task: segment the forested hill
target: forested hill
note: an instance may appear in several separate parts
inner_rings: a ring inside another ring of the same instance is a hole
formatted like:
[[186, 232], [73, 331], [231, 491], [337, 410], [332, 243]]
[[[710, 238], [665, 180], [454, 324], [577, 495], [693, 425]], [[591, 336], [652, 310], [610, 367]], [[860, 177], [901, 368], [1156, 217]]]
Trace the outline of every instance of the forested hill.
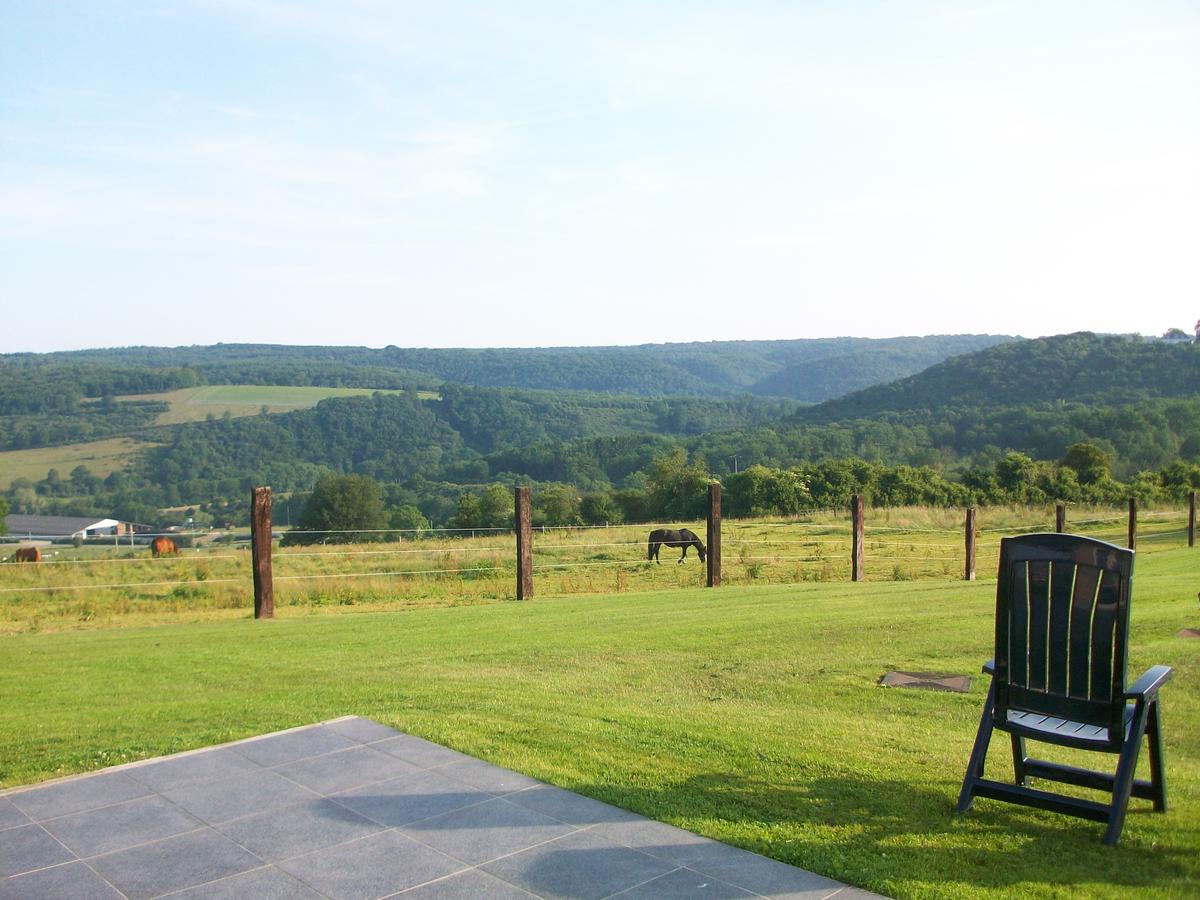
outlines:
[[1074, 334], [1011, 342], [945, 360], [913, 376], [890, 383], [876, 385], [797, 412], [794, 421], [815, 424], [862, 419], [911, 419], [951, 410], [993, 411], [1016, 407], [1035, 408], [1066, 404], [1129, 404], [1154, 398], [1176, 398], [1200, 396], [1200, 345], [1080, 332]]
[[[153, 371], [169, 372], [162, 387], [202, 383], [313, 385], [385, 388], [432, 388], [444, 382], [481, 386], [622, 393], [658, 397], [674, 396], [727, 397], [747, 394], [815, 403], [874, 384], [908, 376], [949, 357], [1012, 341], [1008, 336], [944, 335], [879, 339], [849, 338], [661, 344], [630, 347], [583, 347], [519, 349], [427, 349], [339, 347], [301, 347], [243, 344], [167, 348], [147, 347], [0, 356], [0, 392], [30, 397], [26, 384], [46, 384], [46, 375], [63, 387], [82, 384], [78, 374], [87, 374], [87, 397], [130, 393], [123, 385], [132, 377], [154, 382]], [[111, 373], [113, 385], [105, 384], [104, 371]]]

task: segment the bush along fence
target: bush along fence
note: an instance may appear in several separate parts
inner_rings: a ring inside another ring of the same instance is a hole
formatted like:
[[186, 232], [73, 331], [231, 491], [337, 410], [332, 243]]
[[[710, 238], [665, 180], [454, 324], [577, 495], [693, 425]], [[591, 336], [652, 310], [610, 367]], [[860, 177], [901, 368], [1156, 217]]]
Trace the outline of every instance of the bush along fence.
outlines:
[[[255, 618], [269, 618], [274, 615], [271, 558], [270, 488], [262, 487], [252, 491], [252, 530]], [[515, 593], [517, 600], [531, 599], [534, 594], [534, 536], [530, 487], [517, 487], [514, 491], [514, 530], [516, 541], [516, 578]], [[722, 538], [721, 485], [711, 482], [708, 491], [708, 507], [706, 521], [707, 551], [705, 557], [707, 587], [720, 587], [722, 579]], [[866, 519], [864, 497], [855, 494], [851, 500], [850, 578], [856, 582], [865, 580]], [[964, 549], [963, 579], [976, 580], [979, 530], [976, 507], [966, 509], [963, 533]], [[1138, 508], [1136, 498], [1128, 500], [1127, 546], [1136, 550]], [[1188, 547], [1195, 547], [1196, 491], [1190, 494], [1186, 533]], [[1057, 504], [1055, 512], [1055, 530], [1061, 534], [1067, 530], [1067, 510], [1065, 504]]]

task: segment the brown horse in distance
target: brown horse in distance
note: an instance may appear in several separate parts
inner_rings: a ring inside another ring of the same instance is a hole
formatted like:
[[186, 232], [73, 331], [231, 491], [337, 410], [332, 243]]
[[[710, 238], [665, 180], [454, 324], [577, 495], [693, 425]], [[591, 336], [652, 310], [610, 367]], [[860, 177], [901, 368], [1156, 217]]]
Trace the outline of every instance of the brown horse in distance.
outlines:
[[18, 548], [10, 560], [13, 562], [21, 563], [28, 562], [37, 563], [41, 561], [41, 554], [39, 548], [35, 546]]
[[694, 547], [701, 562], [706, 560], [706, 551], [704, 545], [695, 533], [688, 529], [671, 530], [667, 529], [655, 529], [649, 534], [647, 560], [654, 559], [660, 564], [659, 552], [662, 546], [677, 548], [682, 547], [682, 555], [678, 561], [678, 565], [684, 562], [689, 547]]
[[159, 536], [153, 539], [151, 543], [151, 550], [153, 557], [170, 556], [178, 555], [178, 549], [172, 538]]

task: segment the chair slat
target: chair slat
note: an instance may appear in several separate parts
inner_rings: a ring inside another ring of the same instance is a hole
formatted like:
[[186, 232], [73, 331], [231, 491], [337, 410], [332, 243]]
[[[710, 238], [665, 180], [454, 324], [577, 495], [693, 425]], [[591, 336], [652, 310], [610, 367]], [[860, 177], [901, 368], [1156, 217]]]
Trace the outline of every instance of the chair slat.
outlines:
[[1028, 615], [1029, 611], [1028, 590], [1028, 565], [1022, 561], [1011, 565], [1011, 591], [1007, 599], [1010, 605], [1008, 619], [1009, 623], [1008, 660], [1010, 674], [1009, 683], [1023, 687], [1028, 686]]
[[1091, 627], [1100, 573], [1100, 569], [1090, 566], [1080, 566], [1077, 570], [1070, 618], [1069, 665], [1069, 696], [1088, 699], [1090, 688], [1089, 678], [1090, 672]]
[[1047, 685], [1047, 648], [1049, 617], [1050, 563], [1043, 561], [1031, 561], [1029, 565], [1028, 591], [1029, 595], [1029, 659], [1028, 688], [1038, 690], [1045, 690]]
[[1049, 603], [1048, 675], [1047, 688], [1051, 693], [1067, 694], [1070, 613], [1077, 566], [1071, 563], [1055, 562], [1051, 564], [1051, 577]]
[[1106, 570], [1101, 577], [1092, 624], [1092, 640], [1090, 694], [1092, 700], [1111, 701], [1113, 690], [1113, 643], [1120, 593], [1120, 576]]

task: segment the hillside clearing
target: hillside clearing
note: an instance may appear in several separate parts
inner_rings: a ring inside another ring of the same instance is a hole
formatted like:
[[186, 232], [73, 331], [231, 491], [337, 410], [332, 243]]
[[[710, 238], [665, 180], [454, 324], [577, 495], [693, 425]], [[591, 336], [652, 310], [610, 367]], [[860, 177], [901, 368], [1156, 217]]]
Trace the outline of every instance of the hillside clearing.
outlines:
[[[156, 425], [167, 425], [204, 420], [210, 415], [219, 417], [227, 413], [235, 417], [259, 414], [265, 405], [269, 414], [311, 408], [323, 399], [370, 395], [374, 389], [301, 386], [209, 385], [158, 393], [123, 396], [121, 400], [167, 401], [171, 408], [157, 418]], [[428, 392], [417, 392], [424, 399], [434, 398], [438, 395]], [[382, 393], [403, 393], [393, 390]]]
[[115, 471], [123, 470], [131, 464], [136, 454], [155, 444], [130, 438], [112, 438], [104, 440], [52, 447], [0, 452], [0, 489], [7, 489], [17, 478], [26, 478], [35, 481], [45, 478], [49, 469], [57, 468], [64, 477], [77, 465], [84, 465], [95, 475], [104, 477]]

